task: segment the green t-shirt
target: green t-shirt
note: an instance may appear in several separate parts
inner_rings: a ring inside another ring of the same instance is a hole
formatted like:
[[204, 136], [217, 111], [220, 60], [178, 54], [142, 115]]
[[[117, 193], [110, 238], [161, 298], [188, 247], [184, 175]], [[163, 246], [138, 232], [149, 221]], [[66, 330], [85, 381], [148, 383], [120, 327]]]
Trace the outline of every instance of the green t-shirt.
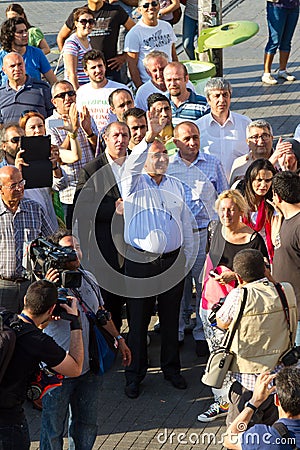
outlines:
[[34, 27], [31, 27], [28, 31], [28, 45], [34, 46], [35, 47], [39, 47], [39, 45], [42, 39], [44, 39], [44, 35], [42, 31], [38, 28]]

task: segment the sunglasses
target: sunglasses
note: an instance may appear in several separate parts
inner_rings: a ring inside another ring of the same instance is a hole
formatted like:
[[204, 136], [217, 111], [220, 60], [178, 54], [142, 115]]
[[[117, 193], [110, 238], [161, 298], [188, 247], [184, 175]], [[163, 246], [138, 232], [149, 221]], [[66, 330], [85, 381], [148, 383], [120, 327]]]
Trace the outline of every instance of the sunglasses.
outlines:
[[67, 94], [69, 97], [76, 95], [76, 92], [73, 90], [69, 90], [71, 91], [62, 92], [55, 95], [54, 98], [54, 99], [58, 98], [63, 99], [66, 97]]
[[21, 114], [20, 117], [22, 118], [26, 115], [31, 112], [35, 113], [39, 113], [40, 112], [36, 109], [26, 109], [28, 110], [24, 110]]
[[4, 142], [10, 142], [14, 144], [16, 144], [20, 142], [21, 138], [20, 136], [15, 136], [13, 137], [7, 141]]
[[144, 9], [148, 9], [150, 7], [148, 6], [156, 7], [158, 6], [158, 2], [156, 1], [151, 1], [153, 2], [148, 2], [143, 4], [142, 6]]
[[95, 24], [95, 19], [82, 19], [77, 21], [82, 24], [84, 27], [88, 24], [91, 25], [91, 26]]

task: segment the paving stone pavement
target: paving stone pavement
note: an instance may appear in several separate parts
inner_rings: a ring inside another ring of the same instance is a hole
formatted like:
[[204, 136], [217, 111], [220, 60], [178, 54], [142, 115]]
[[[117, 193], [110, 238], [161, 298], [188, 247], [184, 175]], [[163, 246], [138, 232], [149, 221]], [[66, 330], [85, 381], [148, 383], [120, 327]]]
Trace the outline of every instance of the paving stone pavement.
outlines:
[[[99, 412], [99, 430], [94, 450], [159, 450], [192, 450], [196, 448], [202, 450], [222, 450], [222, 435], [225, 431], [224, 420], [220, 419], [208, 424], [203, 424], [197, 421], [197, 415], [209, 406], [212, 400], [210, 389], [201, 384], [200, 379], [204, 366], [204, 361], [195, 356], [194, 343], [191, 335], [187, 335], [181, 351], [183, 373], [188, 383], [188, 389], [184, 391], [177, 390], [164, 380], [159, 367], [159, 335], [151, 332], [151, 343], [149, 348], [150, 362], [149, 372], [142, 385], [143, 390], [139, 398], [134, 400], [128, 399], [123, 392], [124, 384], [124, 374], [118, 360], [113, 370], [105, 375], [102, 396], [102, 406]], [[267, 29], [265, 21], [265, 0], [244, 0], [224, 18], [224, 22], [246, 19], [256, 21], [260, 27], [259, 33], [247, 42], [224, 50], [224, 76], [230, 80], [233, 86], [232, 110], [245, 114], [253, 119], [264, 118], [270, 121], [274, 129], [274, 136], [291, 136], [299, 122], [299, 101], [300, 81], [290, 82], [280, 82], [274, 86], [262, 85], [261, 81], [263, 54], [267, 36]], [[83, 1], [49, 0], [40, 1], [24, 0], [22, 2], [30, 22], [43, 30], [50, 45], [55, 45], [56, 34], [72, 8], [82, 5]], [[32, 409], [31, 405], [26, 405], [26, 411], [29, 422], [32, 442], [31, 450], [39, 450], [40, 412]], [[300, 80], [300, 43], [298, 26], [294, 38], [289, 68]], [[4, 18], [4, 12], [10, 1], [0, 0], [0, 17]], [[176, 26], [176, 33], [181, 34], [180, 26]], [[179, 58], [186, 59], [183, 53]]]

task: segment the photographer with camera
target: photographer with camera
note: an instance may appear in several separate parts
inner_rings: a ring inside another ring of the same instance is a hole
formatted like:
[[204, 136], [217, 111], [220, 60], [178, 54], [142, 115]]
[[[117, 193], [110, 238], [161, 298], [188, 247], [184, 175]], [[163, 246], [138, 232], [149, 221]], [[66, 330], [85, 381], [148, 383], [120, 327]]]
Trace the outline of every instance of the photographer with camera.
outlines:
[[[236, 254], [233, 261], [233, 269], [240, 285], [229, 293], [223, 305], [216, 313], [218, 328], [233, 330], [238, 314], [242, 307], [242, 316], [238, 322], [237, 327], [230, 350], [233, 354], [233, 360], [230, 367], [234, 381], [229, 392], [230, 403], [227, 419], [227, 426], [238, 416], [252, 396], [257, 376], [261, 373], [267, 371], [277, 371], [284, 365], [289, 365], [297, 363], [290, 358], [293, 348], [297, 325], [297, 313], [296, 300], [293, 288], [289, 283], [275, 283], [265, 265], [264, 258], [260, 251], [253, 249], [244, 249]], [[256, 412], [251, 419], [250, 425], [261, 423], [271, 426], [278, 417], [278, 412], [273, 401], [273, 396], [271, 396], [257, 408], [253, 405], [249, 406]]]
[[[82, 255], [78, 240], [67, 230], [60, 230], [51, 237], [53, 243], [65, 248], [76, 250], [77, 258], [64, 264], [64, 269], [80, 273], [82, 277], [81, 286], [76, 288], [69, 288], [68, 291], [78, 299], [83, 329], [84, 361], [81, 375], [76, 378], [66, 378], [62, 381], [62, 385], [47, 393], [43, 397], [43, 402], [41, 436], [41, 449], [46, 450], [61, 450], [63, 446], [63, 438], [66, 418], [70, 407], [68, 434], [69, 438], [69, 444], [75, 448], [87, 450], [92, 449], [97, 435], [97, 418], [101, 403], [102, 376], [93, 372], [90, 366], [89, 354], [90, 324], [86, 314], [86, 309], [92, 310], [97, 316], [98, 321], [115, 339], [121, 352], [123, 365], [128, 366], [131, 362], [131, 353], [124, 340], [115, 327], [108, 312], [103, 307], [103, 302], [98, 284], [92, 274], [80, 268], [80, 262]], [[63, 320], [52, 321], [45, 331], [63, 348], [67, 348], [70, 337], [70, 333]], [[57, 269], [50, 268], [45, 277], [57, 283], [62, 276]]]
[[20, 315], [11, 314], [7, 317], [10, 327], [15, 330], [16, 340], [14, 351], [0, 383], [0, 450], [30, 450], [30, 439], [26, 420], [23, 408], [23, 404], [25, 400], [28, 381], [38, 367], [38, 363], [42, 361], [57, 372], [68, 377], [78, 376], [82, 372], [83, 360], [83, 351], [82, 328], [78, 312], [76, 299], [71, 299], [71, 306], [65, 305], [61, 306], [68, 315], [68, 320], [61, 320], [69, 331], [70, 339], [67, 347], [63, 349], [50, 337], [38, 329], [51, 319], [57, 300], [57, 289], [54, 284], [46, 280], [39, 280], [30, 285], [24, 299], [24, 307]]

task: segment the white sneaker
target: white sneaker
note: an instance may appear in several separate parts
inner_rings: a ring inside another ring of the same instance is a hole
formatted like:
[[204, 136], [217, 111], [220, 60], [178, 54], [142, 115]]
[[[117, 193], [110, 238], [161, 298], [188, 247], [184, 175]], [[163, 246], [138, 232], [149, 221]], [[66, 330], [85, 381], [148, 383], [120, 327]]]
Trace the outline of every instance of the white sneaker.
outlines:
[[204, 412], [197, 417], [198, 421], [203, 422], [210, 422], [215, 420], [227, 414], [228, 413], [229, 405], [228, 403], [224, 404], [221, 405], [220, 403], [216, 402], [212, 404], [211, 404], [207, 411]]
[[271, 85], [273, 85], [277, 84], [277, 80], [269, 73], [264, 73], [261, 79], [263, 83]]
[[282, 78], [288, 81], [294, 81], [296, 80], [295, 76], [291, 75], [290, 73], [285, 70], [281, 71], [280, 69], [278, 72], [278, 78]]

